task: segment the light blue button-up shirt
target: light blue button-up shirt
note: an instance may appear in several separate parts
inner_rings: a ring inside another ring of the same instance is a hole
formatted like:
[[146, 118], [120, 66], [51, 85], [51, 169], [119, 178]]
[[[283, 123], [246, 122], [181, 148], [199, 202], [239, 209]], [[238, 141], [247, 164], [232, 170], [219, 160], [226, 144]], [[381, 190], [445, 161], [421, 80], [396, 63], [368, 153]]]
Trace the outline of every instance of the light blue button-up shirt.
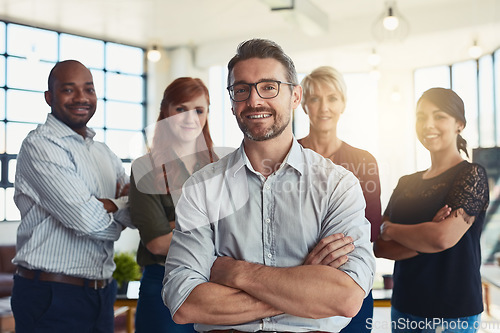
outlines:
[[[174, 315], [196, 285], [209, 281], [211, 267], [217, 256], [228, 256], [235, 259], [275, 267], [290, 267], [302, 265], [307, 255], [323, 237], [336, 233], [343, 233], [354, 238], [355, 250], [348, 255], [348, 262], [339, 268], [347, 274], [368, 293], [372, 287], [375, 262], [370, 241], [370, 225], [364, 216], [365, 203], [359, 182], [353, 174], [311, 150], [302, 148], [294, 138], [291, 149], [279, 169], [266, 178], [253, 169], [244, 152], [243, 145], [233, 153], [195, 173], [184, 185], [181, 197], [176, 208], [176, 228], [167, 258], [163, 294], [164, 300]], [[312, 319], [284, 314], [240, 325], [224, 326], [195, 324], [197, 331], [232, 328], [243, 331], [288, 331], [292, 332], [319, 331], [339, 332], [351, 319], [339, 316], [321, 319]]]
[[119, 158], [103, 143], [97, 142], [92, 139], [96, 133], [89, 128], [85, 139], [49, 113], [46, 122], [28, 134], [21, 147], [17, 161], [14, 200], [21, 213], [21, 220], [17, 234], [17, 252], [13, 262], [29, 269], [40, 269], [45, 271], [93, 279], [111, 278], [115, 265], [113, 259], [114, 243], [119, 237], [123, 227], [121, 223], [128, 224], [130, 220], [127, 209], [121, 209], [113, 214], [106, 211], [98, 198], [114, 198], [117, 182], [122, 186], [130, 181]]

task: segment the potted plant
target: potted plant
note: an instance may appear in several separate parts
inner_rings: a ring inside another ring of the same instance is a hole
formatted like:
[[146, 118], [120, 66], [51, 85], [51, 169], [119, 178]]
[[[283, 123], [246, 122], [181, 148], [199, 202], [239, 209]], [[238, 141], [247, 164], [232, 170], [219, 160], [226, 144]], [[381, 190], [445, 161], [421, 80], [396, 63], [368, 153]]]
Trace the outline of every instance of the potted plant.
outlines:
[[117, 281], [118, 287], [118, 294], [126, 294], [128, 283], [129, 281], [133, 281], [140, 280], [142, 275], [140, 267], [136, 262], [135, 257], [133, 253], [125, 252], [117, 252], [114, 256], [114, 261], [116, 266], [115, 270], [113, 274], [113, 278]]

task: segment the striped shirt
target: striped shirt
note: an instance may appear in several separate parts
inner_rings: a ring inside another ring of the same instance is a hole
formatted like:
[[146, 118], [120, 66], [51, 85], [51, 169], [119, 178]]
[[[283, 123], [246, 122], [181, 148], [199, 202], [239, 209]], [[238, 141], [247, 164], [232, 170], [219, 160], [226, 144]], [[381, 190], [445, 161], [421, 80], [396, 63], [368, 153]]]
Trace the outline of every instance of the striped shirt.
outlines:
[[17, 234], [17, 253], [12, 263], [28, 268], [92, 279], [101, 279], [110, 278], [115, 267], [113, 259], [115, 241], [119, 238], [122, 227], [120, 222], [129, 219], [127, 209], [121, 209], [113, 214], [106, 211], [98, 198], [115, 198], [117, 182], [122, 186], [129, 182], [120, 160], [105, 144], [93, 140], [95, 132], [88, 128], [85, 139], [49, 113], [45, 123], [30, 132], [22, 144], [17, 161], [14, 200], [21, 213], [21, 220]]

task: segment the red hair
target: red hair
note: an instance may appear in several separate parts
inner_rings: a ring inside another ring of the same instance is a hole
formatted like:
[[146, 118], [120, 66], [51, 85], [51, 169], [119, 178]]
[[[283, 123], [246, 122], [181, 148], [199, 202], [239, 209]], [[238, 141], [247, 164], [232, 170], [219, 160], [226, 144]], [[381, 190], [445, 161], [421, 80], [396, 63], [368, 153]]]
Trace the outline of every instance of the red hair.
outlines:
[[[157, 121], [160, 121], [168, 117], [168, 108], [172, 105], [178, 105], [193, 99], [201, 95], [205, 96], [207, 101], [207, 105], [210, 105], [210, 98], [208, 89], [200, 78], [182, 77], [176, 79], [169, 85], [168, 85], [163, 94], [163, 98], [160, 104], [160, 112]], [[210, 135], [208, 122], [208, 118], [202, 130], [206, 145], [210, 152], [213, 147], [213, 142]]]
[[[153, 137], [152, 152], [156, 149], [156, 153], [170, 153], [167, 151], [158, 151], [159, 147], [164, 147], [173, 141], [168, 137], [173, 134], [168, 132], [164, 133], [164, 127], [158, 127], [159, 122], [169, 117], [168, 111], [170, 106], [177, 105], [187, 102], [201, 96], [205, 96], [208, 106], [210, 103], [209, 92], [203, 81], [198, 78], [184, 77], [175, 79], [172, 83], [168, 85], [163, 94], [163, 98], [160, 104], [160, 112], [157, 121], [157, 126]], [[202, 134], [196, 140], [199, 161], [202, 166], [213, 162], [218, 159], [213, 150], [213, 142], [209, 130], [208, 117], [202, 129]], [[166, 177], [168, 168], [168, 177], [173, 185], [179, 176], [179, 171], [175, 164], [168, 163], [162, 165], [162, 170], [158, 176], [164, 180], [167, 186], [167, 193], [170, 192]], [[157, 178], [157, 185], [163, 182]]]

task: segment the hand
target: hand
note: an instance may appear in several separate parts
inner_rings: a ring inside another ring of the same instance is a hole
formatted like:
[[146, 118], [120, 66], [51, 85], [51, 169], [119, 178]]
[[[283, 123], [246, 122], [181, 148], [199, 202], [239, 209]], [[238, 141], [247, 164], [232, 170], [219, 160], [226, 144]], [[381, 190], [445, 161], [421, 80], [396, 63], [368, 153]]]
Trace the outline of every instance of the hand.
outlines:
[[384, 221], [380, 227], [380, 234], [379, 236], [382, 240], [387, 241], [391, 240], [391, 239], [387, 234], [387, 230], [392, 224], [392, 222], [386, 221], [385, 222]]
[[353, 239], [349, 236], [345, 236], [341, 233], [337, 233], [326, 237], [321, 240], [308, 255], [303, 265], [327, 265], [337, 269], [348, 260], [347, 254], [354, 250]]
[[231, 270], [234, 269], [238, 261], [232, 258], [227, 256], [222, 257], [218, 257], [214, 262], [211, 269], [210, 282], [228, 286], [232, 287], [230, 284]]
[[447, 218], [451, 213], [451, 207], [450, 207], [447, 205], [445, 205], [438, 211], [434, 217], [433, 216], [432, 222], [439, 222]]
[[101, 199], [97, 198], [97, 200], [101, 201], [103, 204], [105, 210], [109, 213], [113, 213], [117, 211], [118, 209], [118, 208], [111, 200], [107, 199]]
[[175, 221], [169, 221], [169, 225], [172, 230], [176, 229], [175, 228]]
[[120, 190], [120, 184], [118, 183], [117, 182], [116, 187], [115, 198], [118, 198], [123, 196], [127, 196], [129, 192], [130, 184], [130, 183], [125, 184]]

